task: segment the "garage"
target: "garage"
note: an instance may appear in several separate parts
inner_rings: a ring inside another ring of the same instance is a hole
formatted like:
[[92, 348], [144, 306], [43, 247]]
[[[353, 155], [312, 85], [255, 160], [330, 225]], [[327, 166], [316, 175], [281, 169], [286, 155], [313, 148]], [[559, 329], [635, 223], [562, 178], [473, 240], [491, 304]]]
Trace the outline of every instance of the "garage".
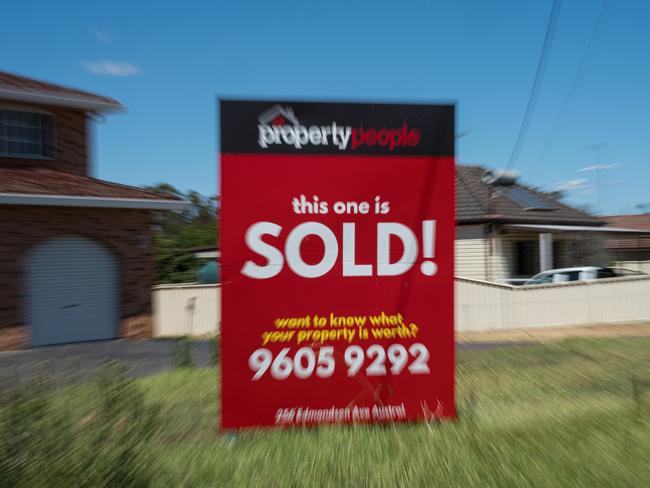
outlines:
[[38, 245], [27, 255], [26, 272], [26, 315], [31, 328], [31, 344], [35, 346], [110, 339], [117, 337], [120, 317], [119, 301], [119, 259], [111, 250], [99, 241], [80, 236], [67, 235], [48, 239]]
[[113, 98], [14, 74], [0, 71], [0, 351], [21, 349], [36, 346], [117, 338], [140, 339], [152, 337], [151, 287], [156, 279], [155, 253], [153, 238], [161, 211], [186, 211], [189, 205], [174, 194], [135, 187], [96, 178], [93, 146], [94, 122], [126, 108]]

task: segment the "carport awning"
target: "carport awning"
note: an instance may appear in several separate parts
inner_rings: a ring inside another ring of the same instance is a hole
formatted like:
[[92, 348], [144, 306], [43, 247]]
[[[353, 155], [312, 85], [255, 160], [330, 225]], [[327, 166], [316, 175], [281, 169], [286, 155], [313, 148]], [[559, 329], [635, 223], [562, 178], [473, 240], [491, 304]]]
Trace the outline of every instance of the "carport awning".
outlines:
[[507, 224], [504, 228], [515, 230], [530, 230], [547, 233], [584, 232], [595, 234], [603, 234], [607, 236], [624, 236], [631, 237], [650, 236], [650, 231], [644, 230], [615, 227], [610, 227], [563, 225], [533, 224]]

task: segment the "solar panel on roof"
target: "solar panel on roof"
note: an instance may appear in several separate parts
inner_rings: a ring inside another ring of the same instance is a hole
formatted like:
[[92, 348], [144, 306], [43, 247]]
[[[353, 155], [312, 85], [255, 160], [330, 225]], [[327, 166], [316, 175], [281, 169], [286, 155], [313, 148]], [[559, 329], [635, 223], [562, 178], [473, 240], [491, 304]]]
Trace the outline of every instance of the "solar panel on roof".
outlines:
[[554, 210], [556, 206], [528, 190], [517, 186], [508, 186], [506, 187], [499, 187], [497, 190], [504, 196], [525, 210]]

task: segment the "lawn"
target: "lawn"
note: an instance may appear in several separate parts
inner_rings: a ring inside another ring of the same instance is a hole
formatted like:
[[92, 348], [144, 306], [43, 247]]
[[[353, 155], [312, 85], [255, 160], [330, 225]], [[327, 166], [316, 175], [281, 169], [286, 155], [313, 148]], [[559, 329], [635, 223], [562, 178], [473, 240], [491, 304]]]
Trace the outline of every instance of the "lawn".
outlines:
[[[457, 422], [243, 431], [235, 437], [223, 437], [218, 431], [218, 395], [216, 370], [179, 370], [135, 381], [134, 387], [144, 392], [145, 403], [155, 406], [161, 423], [138, 449], [145, 451], [149, 486], [267, 486], [535, 486], [598, 487], [605, 486], [650, 487], [650, 338], [615, 339], [572, 339], [540, 345], [460, 352], [458, 356], [458, 402], [460, 418]], [[87, 385], [57, 393], [54, 407], [82, 424], [92, 411], [97, 392]], [[37, 482], [24, 478], [24, 486], [40, 486]], [[634, 395], [633, 378], [637, 378], [638, 392]]]

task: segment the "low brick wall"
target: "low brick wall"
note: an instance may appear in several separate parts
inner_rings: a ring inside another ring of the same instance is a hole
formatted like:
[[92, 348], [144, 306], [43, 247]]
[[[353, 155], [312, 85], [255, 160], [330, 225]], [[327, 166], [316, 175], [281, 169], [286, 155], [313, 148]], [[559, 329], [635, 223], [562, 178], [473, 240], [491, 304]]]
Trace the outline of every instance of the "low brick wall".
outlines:
[[29, 345], [28, 333], [26, 327], [18, 326], [11, 327], [0, 329], [0, 351], [23, 349]]

